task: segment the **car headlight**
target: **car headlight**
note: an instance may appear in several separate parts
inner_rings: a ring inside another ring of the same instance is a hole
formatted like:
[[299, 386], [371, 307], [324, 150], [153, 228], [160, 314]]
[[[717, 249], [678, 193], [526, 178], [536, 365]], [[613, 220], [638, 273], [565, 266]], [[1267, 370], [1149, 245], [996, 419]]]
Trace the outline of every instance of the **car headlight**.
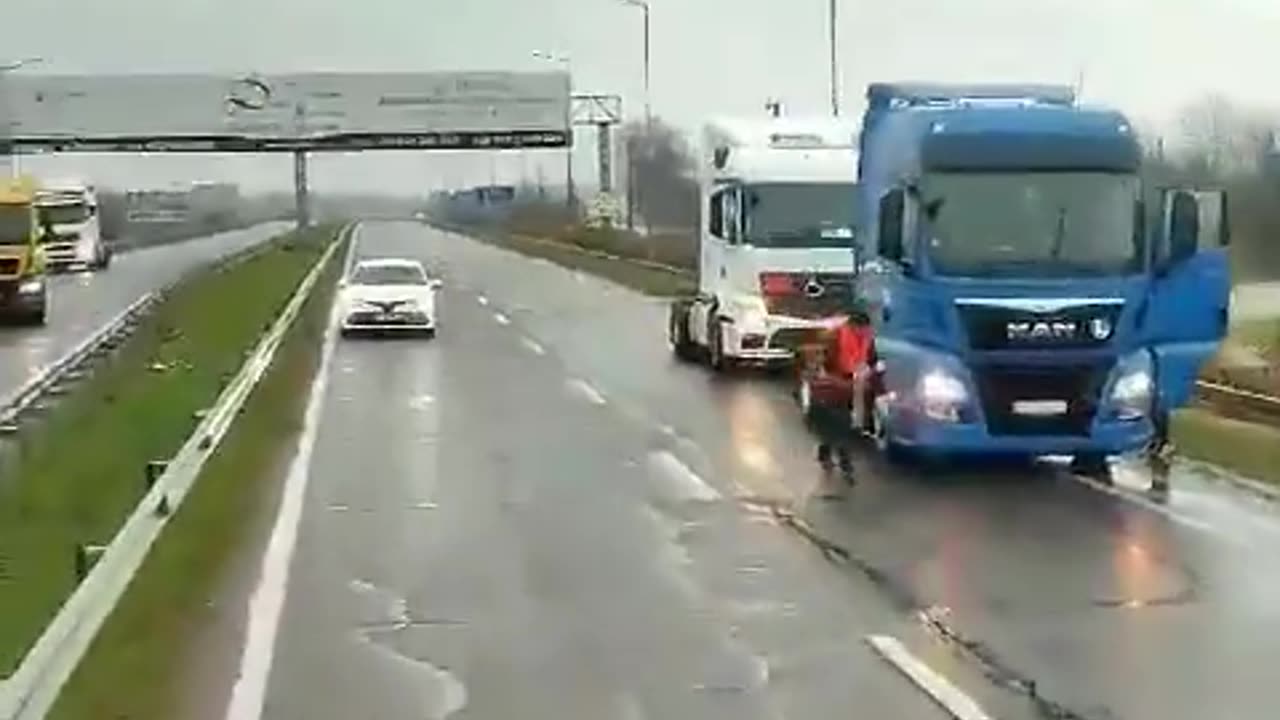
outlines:
[[18, 287], [19, 294], [37, 294], [43, 291], [44, 285], [43, 280], [39, 279], [29, 279], [20, 283]]
[[917, 392], [924, 414], [932, 419], [948, 422], [958, 422], [960, 418], [960, 411], [968, 401], [969, 397], [965, 384], [957, 376], [940, 369], [934, 369], [920, 377], [917, 388]]
[[1109, 398], [1115, 417], [1121, 420], [1136, 420], [1149, 416], [1154, 400], [1155, 386], [1150, 355], [1143, 350], [1125, 358], [1117, 367]]

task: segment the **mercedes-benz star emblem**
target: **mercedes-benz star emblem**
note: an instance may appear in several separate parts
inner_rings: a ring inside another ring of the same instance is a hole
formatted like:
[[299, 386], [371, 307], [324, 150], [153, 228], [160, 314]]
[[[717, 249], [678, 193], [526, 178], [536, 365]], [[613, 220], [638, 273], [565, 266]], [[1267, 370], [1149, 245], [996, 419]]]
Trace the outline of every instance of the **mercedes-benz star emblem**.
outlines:
[[816, 299], [822, 296], [825, 292], [824, 286], [814, 278], [810, 278], [803, 287], [803, 291], [807, 297]]
[[1096, 340], [1102, 341], [1108, 339], [1112, 333], [1113, 329], [1112, 323], [1107, 318], [1094, 318], [1088, 322], [1089, 331], [1092, 337]]
[[270, 86], [263, 80], [251, 77], [246, 77], [235, 81], [228, 92], [227, 101], [228, 106], [233, 109], [250, 110], [263, 110], [271, 99], [272, 92]]

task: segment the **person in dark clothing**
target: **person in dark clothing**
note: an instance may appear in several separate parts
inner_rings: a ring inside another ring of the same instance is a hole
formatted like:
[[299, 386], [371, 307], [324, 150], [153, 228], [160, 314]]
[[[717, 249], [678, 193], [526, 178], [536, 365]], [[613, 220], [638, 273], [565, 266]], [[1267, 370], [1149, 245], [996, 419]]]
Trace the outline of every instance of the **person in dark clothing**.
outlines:
[[874, 334], [869, 314], [860, 298], [852, 303], [845, 321], [832, 334], [826, 350], [822, 382], [814, 387], [822, 389], [816, 394], [813, 418], [819, 440], [817, 459], [825, 471], [833, 469], [833, 454], [845, 479], [850, 483], [854, 482], [852, 459], [852, 445], [854, 440], [853, 413], [854, 403], [860, 403], [865, 417], [874, 386], [874, 372], [878, 361], [875, 353]]

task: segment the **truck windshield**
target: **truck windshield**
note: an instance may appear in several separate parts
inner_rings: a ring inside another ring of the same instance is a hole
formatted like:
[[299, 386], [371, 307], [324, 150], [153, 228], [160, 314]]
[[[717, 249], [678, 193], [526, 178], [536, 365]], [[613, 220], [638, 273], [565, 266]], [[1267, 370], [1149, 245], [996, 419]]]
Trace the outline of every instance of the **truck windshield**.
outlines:
[[757, 247], [849, 247], [852, 242], [855, 217], [855, 186], [851, 183], [774, 183], [750, 185], [747, 189], [746, 236], [747, 242]]
[[24, 244], [29, 241], [31, 226], [31, 214], [29, 206], [15, 205], [0, 205], [0, 244]]
[[1039, 172], [1018, 174], [998, 173], [951, 173], [930, 175], [925, 184], [925, 203], [936, 208], [926, 231], [929, 257], [934, 271], [942, 275], [985, 276], [1011, 276], [1114, 275], [1138, 272], [1142, 267], [1142, 246], [1138, 230], [1139, 182], [1134, 176], [1104, 173]]
[[41, 206], [41, 210], [51, 223], [56, 224], [84, 223], [90, 215], [88, 206], [82, 203], [73, 204], [62, 204]]

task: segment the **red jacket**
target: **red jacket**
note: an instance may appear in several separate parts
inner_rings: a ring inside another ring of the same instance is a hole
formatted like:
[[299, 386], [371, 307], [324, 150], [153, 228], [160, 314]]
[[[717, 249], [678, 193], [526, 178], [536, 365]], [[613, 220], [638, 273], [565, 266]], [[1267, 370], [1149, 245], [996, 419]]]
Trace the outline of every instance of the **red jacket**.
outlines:
[[827, 354], [827, 371], [838, 376], [852, 376], [860, 367], [875, 364], [874, 332], [870, 325], [851, 325], [843, 322], [834, 333]]

